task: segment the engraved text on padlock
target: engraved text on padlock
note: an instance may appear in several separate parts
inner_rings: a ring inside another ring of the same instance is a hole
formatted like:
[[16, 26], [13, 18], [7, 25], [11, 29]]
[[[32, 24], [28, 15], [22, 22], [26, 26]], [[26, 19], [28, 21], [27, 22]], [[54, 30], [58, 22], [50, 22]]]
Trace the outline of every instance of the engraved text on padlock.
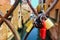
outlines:
[[54, 26], [53, 22], [48, 18], [45, 22], [46, 22], [46, 28], [47, 30]]

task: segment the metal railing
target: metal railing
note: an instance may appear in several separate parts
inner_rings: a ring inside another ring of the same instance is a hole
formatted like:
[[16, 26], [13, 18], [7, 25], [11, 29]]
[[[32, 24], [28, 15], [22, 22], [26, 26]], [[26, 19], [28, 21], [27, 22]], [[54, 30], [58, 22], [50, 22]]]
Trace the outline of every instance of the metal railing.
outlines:
[[21, 40], [19, 35], [17, 31], [14, 27], [11, 22], [6, 19], [9, 17], [9, 16], [15, 9], [19, 3], [20, 0], [15, 0], [15, 2], [11, 8], [10, 7], [10, 11], [9, 9], [8, 12], [3, 16], [1, 11], [0, 13], [0, 18], [1, 16], [0, 24], [1, 26], [4, 21], [8, 26], [14, 35], [15, 39], [16, 40]]
[[[1, 26], [3, 22], [5, 22], [11, 30], [13, 32], [15, 39], [16, 40], [21, 40], [19, 35], [17, 31], [15, 29], [11, 22], [6, 19], [9, 17], [9, 16], [15, 9], [20, 1], [21, 0], [15, 0], [15, 3], [13, 5], [10, 9], [11, 10], [7, 10], [9, 11], [4, 15], [5, 16], [1, 15], [2, 13], [1, 11], [0, 13], [0, 17], [1, 17], [0, 24]], [[49, 7], [45, 13], [47, 14], [53, 9], [56, 4], [58, 0], [54, 0], [54, 1], [50, 7]], [[38, 16], [38, 12], [32, 7], [30, 2], [31, 1], [27, 0], [27, 2], [30, 7], [36, 16]], [[25, 39], [24, 37], [24, 40], [26, 40], [29, 34], [34, 27], [34, 25], [28, 34], [27, 32]]]

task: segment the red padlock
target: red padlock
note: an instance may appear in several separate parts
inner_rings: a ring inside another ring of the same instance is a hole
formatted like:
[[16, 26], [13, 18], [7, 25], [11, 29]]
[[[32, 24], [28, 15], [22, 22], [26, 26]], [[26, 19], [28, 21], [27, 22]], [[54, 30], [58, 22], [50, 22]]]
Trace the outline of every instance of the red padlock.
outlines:
[[45, 40], [46, 36], [46, 24], [44, 20], [42, 20], [43, 27], [41, 28], [40, 29], [40, 36], [42, 40]]

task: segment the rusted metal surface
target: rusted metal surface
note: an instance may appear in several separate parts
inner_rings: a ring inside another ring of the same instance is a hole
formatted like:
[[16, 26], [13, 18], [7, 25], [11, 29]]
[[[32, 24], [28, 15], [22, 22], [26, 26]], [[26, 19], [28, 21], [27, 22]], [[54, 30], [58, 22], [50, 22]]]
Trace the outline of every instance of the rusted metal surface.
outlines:
[[6, 23], [11, 30], [14, 35], [15, 39], [16, 40], [20, 40], [20, 39], [19, 35], [17, 31], [14, 27], [10, 22], [11, 21], [9, 21], [5, 18], [8, 18], [10, 14], [14, 11], [17, 6], [19, 2], [19, 0], [15, 0], [15, 1], [14, 5], [9, 9], [11, 10], [7, 10], [9, 11], [4, 15], [5, 16], [1, 15], [2, 14], [4, 13], [0, 12], [0, 18], [1, 18], [0, 22], [0, 26], [3, 22], [4, 21]]
[[52, 40], [60, 40], [60, 21], [59, 23], [60, 18], [60, 16], [59, 18], [60, 13], [58, 13], [57, 21], [54, 26], [54, 27], [50, 29], [51, 35]]
[[[51, 38], [52, 38], [52, 40], [60, 40], [60, 33], [59, 33], [60, 30], [59, 31], [60, 27], [59, 27], [60, 25], [59, 25], [59, 20], [60, 18], [59, 18], [59, 15], [60, 13], [59, 12], [60, 11], [60, 5], [59, 4], [60, 4], [60, 0], [57, 0], [58, 2], [56, 4], [53, 9], [49, 12], [50, 13], [50, 17], [54, 18], [57, 21], [55, 22], [55, 26], [53, 28], [49, 29], [51, 33]], [[47, 0], [48, 2], [46, 2], [46, 4], [51, 6], [50, 3], [52, 3], [53, 2], [53, 0], [49, 0], [49, 1]], [[58, 9], [58, 12], [56, 13], [55, 10]], [[55, 13], [58, 16], [55, 18]], [[58, 18], [56, 19], [56, 18]]]
[[[15, 3], [13, 5], [10, 9], [11, 10], [7, 10], [9, 11], [4, 15], [4, 18], [8, 18], [8, 17], [14, 10], [17, 6], [19, 2], [19, 0], [15, 0]], [[1, 18], [0, 22], [0, 26], [3, 22], [3, 21]]]
[[20, 40], [20, 37], [17, 31], [11, 23], [10, 21], [9, 21], [1, 15], [2, 12], [0, 12], [0, 14], [1, 17], [11, 30], [13, 32], [15, 39], [16, 40]]
[[[55, 19], [55, 15], [56, 15], [56, 9], [58, 9], [59, 12], [59, 9], [60, 9], [60, 0], [57, 0], [58, 1], [57, 3], [54, 7], [49, 13], [50, 14], [50, 17], [54, 18]], [[46, 0], [46, 4], [47, 4], [47, 6], [49, 6], [50, 5], [50, 7], [52, 2], [53, 2], [53, 0]], [[48, 8], [48, 7], [47, 8]]]
[[50, 28], [49, 30], [51, 34], [50, 36], [52, 40], [57, 40], [58, 38], [57, 32], [58, 28], [58, 25], [56, 24], [55, 23], [54, 27]]
[[59, 0], [54, 0], [50, 7], [47, 9], [45, 13], [47, 14], [54, 8], [58, 1]]

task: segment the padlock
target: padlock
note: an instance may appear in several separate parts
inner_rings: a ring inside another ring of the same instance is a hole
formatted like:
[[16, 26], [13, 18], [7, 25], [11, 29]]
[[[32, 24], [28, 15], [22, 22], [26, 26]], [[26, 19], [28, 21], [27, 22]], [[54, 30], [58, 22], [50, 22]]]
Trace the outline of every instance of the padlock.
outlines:
[[30, 24], [28, 28], [27, 27], [26, 32], [30, 32], [30, 31], [33, 26], [33, 24]]
[[47, 30], [54, 26], [53, 22], [48, 18], [47, 18], [45, 14], [41, 14], [40, 17], [41, 22], [43, 20], [45, 20], [46, 26], [46, 28]]
[[41, 21], [40, 18], [41, 17], [38, 17], [35, 22], [36, 25], [34, 26], [37, 28], [41, 28], [43, 26]]
[[46, 28], [47, 30], [54, 26], [53, 22], [48, 18], [45, 20], [46, 24]]
[[33, 14], [30, 15], [30, 20], [28, 21], [26, 25], [27, 27], [26, 32], [30, 32], [31, 28], [32, 29], [35, 17], [35, 15]]
[[31, 20], [26, 24], [27, 30], [26, 28], [26, 32], [29, 32], [33, 26], [33, 20]]
[[43, 25], [41, 29], [40, 27], [40, 36], [42, 40], [45, 40], [46, 36], [46, 24], [44, 20], [42, 20]]

